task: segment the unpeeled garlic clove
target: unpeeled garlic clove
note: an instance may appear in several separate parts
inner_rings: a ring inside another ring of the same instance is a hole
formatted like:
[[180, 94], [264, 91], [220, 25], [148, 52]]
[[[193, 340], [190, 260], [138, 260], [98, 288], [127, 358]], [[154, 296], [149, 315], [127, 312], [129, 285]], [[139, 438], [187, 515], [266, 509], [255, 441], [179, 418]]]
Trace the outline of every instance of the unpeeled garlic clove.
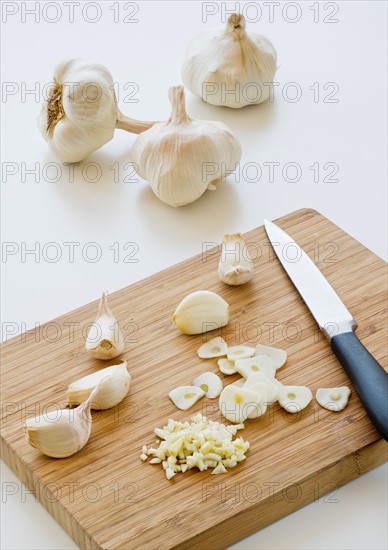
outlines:
[[129, 391], [131, 381], [131, 377], [127, 369], [127, 363], [125, 360], [123, 363], [105, 368], [84, 377], [70, 384], [67, 391], [68, 406], [78, 405], [87, 399], [92, 391], [99, 385], [98, 391], [95, 395], [91, 407], [95, 410], [103, 410], [111, 408], [115, 406], [123, 400]]
[[225, 300], [215, 293], [210, 291], [197, 291], [190, 294], [183, 299], [177, 307], [173, 315], [173, 319], [180, 330], [186, 334], [199, 334], [225, 326], [229, 320], [229, 305]]
[[194, 379], [193, 384], [194, 386], [198, 386], [200, 388], [205, 392], [205, 396], [209, 398], [213, 398], [218, 397], [222, 390], [223, 384], [220, 378], [214, 373], [210, 371], [203, 373]]
[[279, 404], [289, 413], [297, 413], [304, 409], [311, 401], [313, 397], [311, 391], [308, 387], [302, 386], [283, 386], [279, 391], [278, 400]]
[[220, 259], [218, 269], [218, 274], [221, 280], [228, 285], [235, 286], [241, 285], [251, 280], [254, 276], [253, 269], [253, 263], [248, 250], [247, 245], [240, 232], [233, 234], [225, 234], [223, 240]]
[[218, 357], [227, 355], [228, 348], [227, 344], [223, 338], [219, 337], [216, 337], [206, 342], [199, 348], [197, 353], [199, 357], [204, 359]]
[[205, 391], [199, 387], [194, 385], [192, 386], [183, 386], [175, 388], [169, 392], [168, 396], [178, 409], [187, 410], [197, 402], [201, 397], [205, 396]]
[[121, 354], [124, 348], [124, 339], [119, 326], [113, 314], [108, 305], [106, 294], [103, 293], [100, 303], [97, 318], [89, 330], [86, 342], [86, 349], [93, 357], [105, 360], [112, 359]]
[[321, 388], [317, 390], [316, 395], [316, 400], [322, 407], [334, 412], [338, 412], [342, 410], [347, 406], [349, 398], [351, 392], [348, 386], [343, 387], [329, 388]]

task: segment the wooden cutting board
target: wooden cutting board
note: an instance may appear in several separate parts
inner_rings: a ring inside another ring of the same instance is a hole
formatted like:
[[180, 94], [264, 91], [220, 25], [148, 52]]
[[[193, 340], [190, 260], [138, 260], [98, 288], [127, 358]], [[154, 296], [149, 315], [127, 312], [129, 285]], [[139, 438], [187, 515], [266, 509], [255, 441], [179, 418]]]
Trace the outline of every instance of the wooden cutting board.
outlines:
[[[200, 360], [195, 353], [205, 337], [182, 335], [172, 323], [171, 316], [178, 302], [190, 292], [201, 289], [217, 292], [230, 303], [230, 321], [226, 330], [209, 333], [206, 338], [222, 334], [230, 345], [241, 343], [274, 345], [286, 349], [289, 356], [287, 364], [277, 374], [282, 383], [309, 386], [314, 393], [320, 387], [351, 385], [307, 309], [270, 248], [264, 229], [260, 227], [245, 235], [255, 262], [255, 277], [249, 284], [235, 288], [224, 285], [217, 277], [218, 249], [197, 256], [111, 295], [109, 301], [127, 340], [124, 357], [128, 362], [132, 385], [128, 397], [114, 409], [93, 413], [92, 435], [86, 447], [68, 459], [49, 459], [28, 445], [23, 434], [23, 418], [64, 406], [65, 389], [71, 381], [111, 364], [92, 359], [84, 351], [85, 334], [97, 311], [97, 301], [9, 341], [2, 346], [3, 376], [2, 454], [4, 459], [27, 486], [35, 490], [41, 502], [83, 549], [221, 549], [329, 492], [385, 461], [387, 447], [367, 417], [353, 389], [348, 407], [338, 414], [319, 408], [315, 400], [299, 414], [289, 415], [276, 404], [261, 418], [248, 421], [242, 435], [252, 444], [245, 461], [220, 477], [194, 470], [167, 480], [161, 467], [139, 461], [142, 445], [155, 443], [153, 429], [164, 425], [168, 418], [183, 420], [202, 410], [210, 419], [222, 421], [216, 400], [202, 399], [188, 412], [178, 411], [166, 396], [173, 387], [190, 384], [197, 375], [206, 370], [218, 372], [216, 360]], [[386, 267], [384, 262], [316, 211], [300, 210], [277, 221], [311, 256], [337, 291], [359, 323], [358, 336], [382, 365], [386, 367]], [[227, 385], [238, 377], [221, 376]]]

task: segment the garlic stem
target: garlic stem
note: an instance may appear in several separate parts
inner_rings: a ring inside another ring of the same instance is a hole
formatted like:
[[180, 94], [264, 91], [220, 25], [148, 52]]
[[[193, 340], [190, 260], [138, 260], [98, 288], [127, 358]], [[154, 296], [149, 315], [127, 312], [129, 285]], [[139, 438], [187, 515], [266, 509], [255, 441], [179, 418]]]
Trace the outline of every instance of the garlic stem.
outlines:
[[246, 23], [244, 17], [240, 14], [234, 13], [228, 18], [226, 30], [226, 34], [233, 36], [237, 38], [241, 38], [245, 33], [245, 29]]
[[184, 88], [181, 84], [180, 86], [170, 87], [168, 93], [170, 102], [172, 106], [172, 111], [170, 119], [168, 121], [169, 124], [179, 124], [191, 122], [192, 119], [187, 115], [185, 104], [185, 99]]
[[135, 134], [139, 134], [151, 128], [154, 124], [158, 123], [156, 121], [150, 122], [145, 121], [141, 121], [129, 118], [119, 111], [118, 112], [118, 116], [116, 124], [116, 128]]

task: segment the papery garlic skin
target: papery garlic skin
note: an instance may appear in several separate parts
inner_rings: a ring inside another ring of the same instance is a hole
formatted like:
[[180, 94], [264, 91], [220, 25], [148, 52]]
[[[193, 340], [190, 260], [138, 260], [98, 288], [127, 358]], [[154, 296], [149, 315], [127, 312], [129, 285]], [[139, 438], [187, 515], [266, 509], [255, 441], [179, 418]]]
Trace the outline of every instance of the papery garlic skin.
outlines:
[[186, 114], [184, 91], [182, 86], [170, 88], [169, 95], [172, 106], [172, 116], [166, 123], [158, 123], [138, 136], [130, 152], [131, 161], [138, 167], [138, 174], [150, 183], [152, 189], [156, 196], [166, 204], [176, 207], [191, 203], [203, 195], [206, 189], [225, 179], [227, 175], [235, 171], [241, 158], [242, 151], [241, 146], [236, 136], [221, 122], [197, 120], [192, 119]]
[[205, 31], [193, 39], [188, 46], [184, 63], [182, 67], [182, 79], [186, 87], [195, 95], [213, 105], [239, 108], [252, 104], [262, 103], [270, 97], [273, 82], [277, 67], [277, 53], [271, 42], [265, 36], [245, 32], [245, 21], [243, 16], [239, 14], [233, 14], [228, 19], [226, 28]]
[[221, 254], [218, 269], [218, 274], [221, 280], [225, 283], [232, 286], [236, 286], [244, 284], [252, 279], [254, 275], [253, 262], [249, 254], [246, 243], [240, 232], [233, 234], [225, 234], [223, 240]]
[[97, 391], [90, 406], [94, 410], [103, 410], [111, 408], [120, 403], [127, 396], [131, 382], [131, 377], [127, 369], [127, 363], [125, 360], [123, 363], [105, 368], [84, 377], [70, 384], [67, 391], [67, 398], [69, 406], [77, 405], [86, 400], [94, 389], [99, 385], [98, 391]]
[[112, 359], [121, 354], [124, 349], [124, 339], [117, 321], [108, 305], [106, 294], [103, 293], [100, 303], [97, 318], [89, 330], [85, 346], [87, 351], [95, 358], [105, 360]]

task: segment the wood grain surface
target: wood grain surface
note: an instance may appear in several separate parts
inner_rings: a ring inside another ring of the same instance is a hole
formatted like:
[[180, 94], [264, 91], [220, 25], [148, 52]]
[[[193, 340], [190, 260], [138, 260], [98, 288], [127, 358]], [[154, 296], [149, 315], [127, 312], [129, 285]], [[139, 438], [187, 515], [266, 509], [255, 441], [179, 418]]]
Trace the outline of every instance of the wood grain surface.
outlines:
[[[288, 362], [278, 373], [278, 379], [286, 384], [308, 385], [314, 393], [320, 387], [351, 385], [307, 309], [269, 246], [264, 229], [260, 227], [244, 235], [255, 262], [255, 278], [242, 287], [227, 287], [217, 277], [218, 249], [211, 250], [110, 295], [109, 302], [126, 338], [125, 357], [132, 377], [132, 384], [128, 397], [114, 409], [93, 413], [92, 435], [88, 443], [77, 455], [64, 459], [50, 459], [28, 445], [22, 432], [25, 418], [64, 406], [66, 386], [76, 379], [116, 361], [101, 362], [88, 356], [84, 349], [86, 331], [95, 318], [98, 300], [11, 340], [2, 345], [2, 454], [4, 459], [28, 487], [36, 491], [39, 500], [83, 549], [221, 549], [346, 483], [386, 460], [387, 446], [368, 419], [354, 390], [347, 408], [336, 414], [319, 407], [315, 400], [299, 414], [289, 415], [276, 404], [261, 418], [248, 421], [242, 434], [251, 444], [246, 460], [226, 474], [217, 476], [194, 470], [167, 480], [161, 467], [139, 461], [142, 445], [155, 443], [154, 427], [163, 427], [169, 418], [184, 420], [201, 411], [214, 420], [222, 421], [216, 400], [202, 399], [189, 411], [178, 411], [166, 396], [173, 387], [190, 384], [197, 375], [208, 369], [218, 374], [217, 360], [200, 360], [195, 352], [204, 340], [222, 334], [230, 345], [239, 343], [274, 345], [288, 350]], [[386, 266], [384, 262], [316, 211], [305, 209], [282, 218], [276, 222], [295, 239], [313, 259], [343, 300], [358, 322], [357, 335], [382, 365], [387, 366], [386, 327]], [[191, 291], [203, 289], [218, 292], [230, 305], [230, 321], [227, 327], [205, 335], [189, 336], [180, 334], [170, 318], [178, 302]], [[226, 385], [238, 378], [220, 375]]]

